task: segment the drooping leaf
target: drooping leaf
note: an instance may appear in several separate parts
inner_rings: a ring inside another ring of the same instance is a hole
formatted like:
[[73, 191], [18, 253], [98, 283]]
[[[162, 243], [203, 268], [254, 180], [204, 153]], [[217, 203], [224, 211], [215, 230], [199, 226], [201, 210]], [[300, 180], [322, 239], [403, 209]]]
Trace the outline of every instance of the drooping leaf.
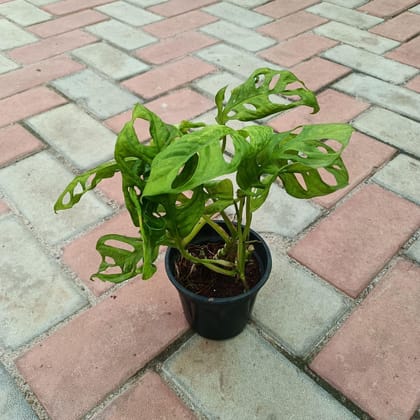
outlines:
[[[235, 171], [241, 160], [248, 150], [248, 145], [243, 137], [234, 130], [224, 126], [207, 126], [198, 131], [184, 135], [172, 143], [155, 158], [152, 164], [150, 176], [144, 191], [144, 196], [151, 196], [163, 194], [173, 194], [192, 189], [219, 176], [230, 173]], [[221, 142], [225, 136], [231, 136], [235, 149], [235, 155], [230, 161], [226, 160], [221, 147]], [[194, 159], [193, 164], [187, 164], [192, 158]], [[196, 154], [198, 158], [193, 158]], [[178, 181], [182, 179], [182, 184]]]
[[[93, 274], [91, 278], [97, 278], [103, 281], [109, 281], [115, 283], [119, 283], [134, 277], [143, 271], [140, 263], [143, 257], [143, 244], [141, 239], [117, 234], [108, 234], [101, 237], [97, 242], [96, 248], [100, 255], [102, 260], [97, 273]], [[110, 241], [115, 241], [121, 243], [123, 247], [114, 246], [106, 243]], [[127, 244], [132, 249], [127, 251]]]
[[[103, 179], [110, 178], [116, 173], [120, 171], [119, 165], [114, 161], [109, 161], [111, 162], [104, 163], [75, 177], [68, 185], [60, 195], [54, 205], [54, 211], [69, 209], [79, 202], [83, 195], [87, 192], [95, 188]], [[65, 198], [68, 197], [68, 200]]]
[[[216, 96], [216, 103], [218, 110], [218, 114], [215, 120], [220, 124], [224, 124], [230, 120], [250, 121], [262, 118], [289, 109], [299, 106], [304, 105], [312, 108], [314, 113], [318, 112], [319, 106], [314, 93], [306, 88], [303, 82], [298, 79], [293, 73], [285, 70], [275, 70], [267, 68], [260, 68], [255, 71], [244, 83], [232, 90], [231, 95], [225, 106], [223, 106], [223, 100], [225, 95], [226, 87], [220, 90]], [[284, 101], [280, 103], [273, 100], [273, 96], [299, 97], [299, 100], [291, 102]], [[299, 87], [288, 87], [293, 84], [301, 85]]]

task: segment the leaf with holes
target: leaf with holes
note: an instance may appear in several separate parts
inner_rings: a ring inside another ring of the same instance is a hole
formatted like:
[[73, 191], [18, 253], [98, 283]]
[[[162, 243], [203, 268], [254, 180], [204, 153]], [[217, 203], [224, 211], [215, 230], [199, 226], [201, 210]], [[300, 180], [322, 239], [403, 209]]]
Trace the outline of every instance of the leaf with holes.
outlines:
[[[216, 96], [216, 103], [218, 111], [216, 121], [220, 124], [224, 124], [230, 120], [251, 121], [262, 118], [286, 110], [303, 105], [311, 107], [314, 113], [319, 112], [319, 106], [314, 93], [306, 88], [303, 82], [298, 79], [293, 73], [283, 70], [274, 70], [267, 68], [260, 68], [255, 71], [244, 83], [232, 90], [230, 97], [227, 103], [223, 107], [223, 102], [225, 95], [226, 87], [220, 90]], [[291, 98], [296, 96], [300, 99], [290, 102], [281, 97]], [[298, 87], [289, 85], [298, 85]]]

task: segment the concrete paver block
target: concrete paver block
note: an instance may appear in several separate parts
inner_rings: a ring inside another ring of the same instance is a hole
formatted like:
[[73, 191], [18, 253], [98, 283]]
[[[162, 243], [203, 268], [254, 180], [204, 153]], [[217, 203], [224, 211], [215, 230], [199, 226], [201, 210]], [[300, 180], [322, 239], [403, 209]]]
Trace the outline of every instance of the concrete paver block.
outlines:
[[170, 17], [182, 14], [192, 10], [198, 9], [216, 2], [216, 0], [196, 0], [192, 2], [188, 0], [168, 0], [167, 2], [163, 3], [153, 6], [149, 9], [154, 12], [166, 17]]
[[10, 216], [0, 221], [0, 278], [0, 293], [2, 297], [2, 303], [0, 307], [0, 342], [7, 347], [15, 348], [34, 338], [87, 304], [87, 300], [70, 280], [65, 278], [60, 271], [60, 267], [49, 257], [44, 252], [28, 230], [19, 223], [14, 217]]
[[176, 290], [169, 282], [163, 272], [163, 267], [160, 263], [159, 273], [148, 282], [137, 279], [121, 288], [94, 307], [82, 313], [41, 343], [34, 346], [16, 361], [17, 367], [45, 408], [50, 417], [62, 420], [78, 419], [100, 402], [104, 397], [124, 383], [152, 359], [186, 331], [187, 327]]
[[406, 252], [406, 256], [407, 255], [411, 258], [416, 261], [420, 264], [420, 241], [418, 238], [410, 247]]
[[238, 336], [230, 340], [222, 341], [212, 341], [195, 336], [166, 361], [163, 367], [164, 371], [194, 402], [208, 418], [218, 418], [227, 420], [244, 419], [248, 420], [265, 418], [300, 419], [356, 419], [353, 415], [267, 343], [257, 336], [253, 329], [248, 327]]
[[219, 73], [212, 74], [202, 78], [195, 82], [195, 86], [199, 89], [203, 91], [211, 96], [215, 96], [221, 87], [228, 86], [227, 93], [235, 87], [242, 83], [244, 81], [228, 72], [217, 72]]
[[365, 287], [410, 237], [418, 227], [420, 223], [420, 208], [414, 204], [401, 198], [396, 195], [373, 184], [364, 187], [326, 218], [319, 225], [296, 244], [289, 252], [291, 256], [308, 267], [313, 271], [352, 297], [356, 298]]
[[0, 19], [0, 32], [2, 35], [0, 38], [0, 50], [5, 50], [17, 47], [31, 43], [36, 41], [37, 39], [35, 36], [29, 33], [22, 29], [18, 26], [10, 22], [5, 19]]
[[324, 1], [308, 8], [307, 11], [321, 16], [331, 20], [343, 23], [361, 29], [368, 29], [383, 22], [383, 19], [373, 16], [354, 10], [327, 2]]
[[420, 33], [420, 17], [418, 14], [406, 12], [375, 27], [370, 29], [370, 32], [374, 33], [403, 42], [413, 37]]
[[78, 73], [56, 80], [51, 84], [57, 89], [78, 103], [85, 107], [101, 119], [105, 119], [132, 108], [136, 103], [141, 102], [139, 98], [113, 84], [104, 78], [99, 76], [91, 70], [87, 69]]
[[349, 8], [356, 8], [361, 6], [368, 2], [370, 0], [326, 0], [330, 3]]
[[332, 21], [314, 29], [314, 33], [351, 45], [355, 47], [364, 49], [377, 54], [382, 54], [387, 51], [398, 46], [398, 42], [378, 35], [372, 34], [364, 30], [359, 29], [339, 22]]
[[206, 48], [195, 54], [203, 59], [212, 63], [226, 70], [234, 73], [242, 77], [248, 77], [256, 68], [267, 67], [275, 68], [275, 65], [257, 57], [253, 54], [238, 50], [238, 49], [225, 44], [219, 44]]
[[236, 25], [233, 23], [220, 20], [220, 21], [204, 26], [199, 30], [205, 33], [238, 46], [248, 51], [255, 52], [269, 47], [276, 43], [274, 39], [261, 35], [253, 30]]
[[28, 404], [11, 377], [5, 369], [0, 364], [0, 417], [6, 419], [33, 420], [37, 420], [38, 418]]
[[6, 73], [19, 67], [19, 64], [18, 64], [4, 56], [5, 55], [0, 54], [0, 74], [5, 73]]
[[37, 7], [25, 1], [21, 0], [15, 0], [0, 5], [0, 14], [6, 17], [16, 23], [22, 26], [26, 26], [45, 21], [51, 19], [52, 16], [48, 13]]
[[364, 409], [375, 419], [410, 419], [420, 403], [420, 378], [418, 374], [420, 367], [419, 351], [420, 345], [420, 332], [418, 328], [418, 322], [420, 315], [420, 268], [409, 261], [400, 260], [384, 277], [361, 305], [355, 311], [311, 364], [311, 368]]
[[92, 25], [85, 28], [89, 32], [125, 50], [132, 50], [152, 43], [156, 41], [156, 38], [142, 31], [141, 29], [135, 28], [115, 20], [111, 19], [111, 20]]
[[420, 151], [418, 145], [418, 135], [420, 128], [419, 123], [388, 110], [376, 107], [372, 107], [357, 118], [353, 123], [354, 127], [363, 132], [379, 139], [398, 148], [408, 152], [416, 156], [420, 157]]
[[400, 154], [374, 175], [374, 181], [388, 189], [420, 205], [420, 161], [412, 158], [406, 155]]
[[294, 354], [301, 357], [307, 355], [318, 342], [334, 325], [349, 308], [350, 300], [323, 281], [304, 270], [297, 264], [286, 257], [286, 250], [273, 241], [268, 240], [273, 260], [273, 268], [269, 280], [259, 293], [253, 311], [253, 318], [279, 342]]
[[267, 0], [227, 0], [231, 3], [233, 3], [239, 5], [243, 7], [252, 8], [259, 6], [267, 2], [265, 1]]
[[255, 9], [257, 12], [262, 13], [277, 19], [308, 7], [318, 2], [318, 0], [294, 0], [293, 2], [286, 0], [275, 0], [263, 5]]
[[359, 9], [364, 12], [374, 15], [382, 17], [389, 17], [394, 16], [413, 6], [417, 3], [417, 0], [394, 0], [390, 2], [385, 2], [381, 0], [373, 0], [368, 2]]
[[148, 70], [150, 66], [105, 43], [96, 43], [96, 44], [85, 46], [72, 51], [72, 54], [90, 66], [105, 74], [109, 77], [116, 80], [123, 79]]
[[383, 107], [420, 121], [419, 108], [420, 110], [420, 95], [408, 89], [388, 83], [366, 75], [354, 73], [334, 84], [333, 87], [354, 96], [359, 96], [366, 99], [372, 103]]
[[162, 17], [151, 12], [140, 8], [133, 5], [124, 1], [115, 1], [113, 2], [96, 8], [96, 9], [114, 18], [134, 26], [141, 26], [152, 23], [158, 21], [162, 19]]
[[415, 67], [409, 66], [367, 51], [347, 45], [342, 44], [326, 51], [322, 55], [324, 57], [350, 67], [356, 70], [395, 84], [400, 84], [406, 81], [416, 75], [418, 71]]
[[113, 133], [104, 127], [98, 122], [73, 104], [68, 104], [54, 109], [31, 118], [27, 120], [27, 123], [41, 138], [60, 152], [77, 167], [85, 170], [112, 158], [113, 154], [116, 137]]
[[223, 1], [204, 8], [202, 10], [213, 15], [241, 26], [248, 28], [254, 28], [272, 21], [273, 20], [269, 17], [244, 8], [245, 5], [243, 0], [235, 4], [234, 4]]
[[111, 213], [111, 209], [100, 201], [92, 194], [83, 198], [73, 210], [54, 214], [53, 205], [61, 192], [73, 178], [72, 174], [66, 169], [46, 151], [42, 151], [13, 165], [0, 170], [0, 187], [32, 224], [37, 232], [49, 243], [56, 243], [77, 233]]
[[418, 68], [420, 67], [420, 55], [418, 52], [420, 49], [420, 35], [411, 40], [401, 45], [401, 46], [386, 54], [387, 57]]

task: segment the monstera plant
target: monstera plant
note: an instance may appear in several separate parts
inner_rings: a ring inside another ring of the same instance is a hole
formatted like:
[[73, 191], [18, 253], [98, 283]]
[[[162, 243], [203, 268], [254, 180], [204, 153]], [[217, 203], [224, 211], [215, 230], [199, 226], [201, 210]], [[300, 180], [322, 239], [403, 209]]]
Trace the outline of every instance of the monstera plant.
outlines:
[[[177, 252], [171, 261], [176, 276], [180, 276], [177, 264], [188, 264], [188, 273], [201, 266], [201, 276], [217, 274], [224, 282], [240, 284], [240, 294], [247, 294], [253, 286], [249, 284], [247, 269], [257, 245], [263, 238], [250, 238], [253, 213], [264, 204], [273, 183], [279, 182], [288, 194], [298, 198], [306, 199], [331, 193], [348, 184], [348, 173], [340, 155], [351, 137], [352, 129], [348, 124], [323, 124], [299, 126], [292, 130], [278, 133], [268, 126], [258, 123], [265, 117], [300, 106], [310, 107], [313, 113], [318, 112], [319, 106], [314, 94], [292, 72], [261, 68], [253, 72], [247, 80], [227, 94], [225, 86], [215, 96], [217, 111], [214, 125], [185, 121], [177, 125], [167, 124], [145, 106], [138, 104], [134, 107], [131, 120], [127, 122], [116, 139], [114, 159], [75, 177], [59, 197], [54, 207], [55, 211], [72, 208], [88, 190], [94, 189], [101, 181], [121, 173], [125, 205], [139, 233], [135, 238], [113, 233], [107, 234], [98, 240], [97, 249], [103, 259], [98, 270], [91, 278], [118, 283], [139, 275], [146, 280], [155, 274], [160, 247], [165, 246]], [[216, 233], [219, 244], [214, 252], [202, 249], [193, 251], [192, 244], [196, 244], [204, 226]], [[137, 118], [149, 122], [149, 143], [141, 142], [134, 127]], [[253, 121], [257, 123], [236, 130], [228, 125], [232, 121]], [[201, 297], [214, 304], [218, 297]], [[194, 288], [188, 288], [188, 282], [182, 286], [194, 294]], [[221, 219], [223, 223], [216, 222], [215, 218]]]

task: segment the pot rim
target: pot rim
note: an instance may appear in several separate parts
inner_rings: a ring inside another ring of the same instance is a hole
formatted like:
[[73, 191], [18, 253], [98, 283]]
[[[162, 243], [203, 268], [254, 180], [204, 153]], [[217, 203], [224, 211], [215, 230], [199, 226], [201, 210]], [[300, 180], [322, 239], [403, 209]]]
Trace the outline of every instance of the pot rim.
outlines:
[[265, 253], [267, 254], [267, 263], [265, 269], [256, 285], [246, 292], [239, 295], [228, 297], [220, 297], [210, 298], [193, 293], [178, 282], [172, 272], [170, 265], [170, 254], [174, 252], [180, 252], [175, 248], [168, 247], [165, 253], [165, 270], [170, 281], [177, 289], [179, 291], [190, 298], [202, 303], [216, 304], [222, 304], [234, 302], [247, 298], [252, 295], [257, 293], [261, 287], [265, 284], [269, 277], [272, 269], [272, 260], [271, 253], [267, 244], [260, 234], [251, 229], [251, 232], [261, 244]]

